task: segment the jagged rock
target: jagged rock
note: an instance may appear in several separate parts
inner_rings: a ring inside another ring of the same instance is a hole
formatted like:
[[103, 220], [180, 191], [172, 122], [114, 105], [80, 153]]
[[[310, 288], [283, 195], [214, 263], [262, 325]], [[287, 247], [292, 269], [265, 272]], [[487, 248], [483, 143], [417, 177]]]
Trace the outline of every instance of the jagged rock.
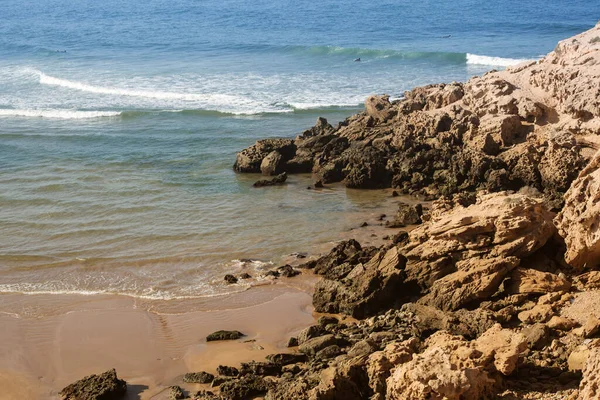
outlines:
[[412, 282], [430, 292], [420, 301], [447, 310], [455, 310], [475, 301], [481, 301], [494, 294], [505, 277], [520, 264], [520, 259], [531, 254], [542, 247], [555, 231], [552, 221], [553, 214], [546, 210], [542, 202], [519, 193], [502, 192], [490, 194], [479, 194], [476, 203], [465, 207], [458, 205], [444, 213], [439, 213], [439, 205], [433, 210], [431, 220], [418, 227], [409, 233], [409, 241], [399, 250], [409, 259], [405, 271], [408, 282]]
[[475, 341], [469, 342], [458, 336], [454, 336], [442, 331], [435, 333], [425, 341], [425, 352], [413, 355], [412, 360], [394, 368], [387, 382], [386, 399], [430, 399], [435, 398], [453, 400], [491, 398], [499, 379], [498, 373], [505, 375], [511, 374], [516, 367], [519, 355], [526, 349], [526, 341], [523, 336], [496, 325]]
[[561, 330], [566, 331], [570, 330], [575, 327], [577, 323], [570, 319], [565, 317], [557, 316], [553, 316], [548, 322], [546, 325], [550, 328], [553, 329]]
[[206, 342], [213, 341], [232, 340], [236, 340], [246, 335], [238, 331], [231, 331], [221, 330], [212, 333], [208, 335], [206, 339], [208, 341]]
[[277, 271], [281, 276], [289, 278], [292, 277], [296, 276], [300, 274], [300, 271], [295, 270], [290, 264], [279, 267]]
[[317, 321], [318, 325], [322, 326], [323, 327], [327, 327], [327, 325], [334, 324], [338, 324], [339, 322], [338, 318], [331, 316], [320, 316]]
[[235, 367], [219, 365], [217, 368], [217, 374], [224, 376], [238, 376], [239, 374], [239, 370]]
[[228, 274], [224, 276], [224, 281], [229, 284], [234, 284], [238, 282], [238, 280], [234, 275]]
[[257, 181], [252, 185], [255, 187], [259, 187], [272, 186], [284, 184], [287, 179], [287, 174], [288, 173], [284, 172], [269, 180], [261, 180]]
[[421, 204], [412, 205], [405, 203], [399, 203], [398, 210], [392, 222], [386, 225], [389, 227], [403, 227], [408, 225], [412, 225], [421, 223], [422, 208]]
[[523, 311], [518, 314], [518, 318], [521, 322], [526, 323], [546, 322], [551, 318], [553, 314], [553, 310], [551, 305], [545, 304], [536, 304], [532, 309]]
[[241, 363], [240, 375], [255, 375], [259, 376], [276, 375], [280, 375], [282, 366], [279, 364], [271, 362], [259, 362], [253, 361], [246, 363]]
[[325, 329], [320, 325], [313, 325], [304, 329], [298, 334], [297, 339], [298, 344], [301, 345], [311, 339], [317, 337], [321, 336], [327, 333]]
[[289, 139], [265, 139], [258, 141], [252, 146], [238, 153], [234, 166], [234, 169], [239, 172], [261, 172], [261, 164], [264, 158], [274, 151], [276, 151], [281, 155], [283, 162], [293, 157], [296, 147], [293, 140]]
[[373, 118], [379, 121], [385, 121], [393, 117], [398, 111], [394, 110], [389, 100], [389, 96], [385, 95], [386, 96], [372, 96], [368, 97], [365, 101], [365, 105], [366, 113]]
[[62, 389], [60, 394], [64, 400], [113, 400], [121, 399], [125, 396], [127, 389], [127, 385], [125, 381], [117, 378], [116, 369], [111, 369], [99, 375], [90, 375]]
[[599, 151], [579, 175], [565, 195], [565, 205], [555, 220], [560, 236], [564, 238], [567, 248], [565, 256], [565, 261], [575, 268], [580, 269], [585, 267], [592, 269], [600, 264], [600, 204], [598, 200], [600, 196], [600, 153]]
[[419, 343], [418, 339], [412, 338], [399, 343], [397, 342], [388, 344], [382, 351], [373, 352], [368, 358], [366, 368], [370, 387], [374, 393], [384, 395], [387, 388], [386, 380], [390, 375], [390, 371], [394, 366], [405, 363], [412, 360], [413, 354], [417, 352]]
[[338, 280], [323, 279], [316, 284], [313, 299], [313, 304], [317, 312], [334, 313], [339, 312], [359, 318], [374, 314], [398, 300], [398, 294], [403, 282], [403, 269], [406, 261], [396, 247], [386, 250], [382, 250], [374, 256], [365, 264], [359, 263], [349, 272]]
[[547, 345], [549, 340], [550, 334], [549, 328], [544, 324], [539, 323], [537, 324], [531, 325], [524, 328], [521, 332], [527, 340], [529, 348], [536, 350], [540, 350]]
[[203, 371], [202, 372], [190, 373], [186, 373], [183, 378], [183, 381], [187, 383], [197, 383], [204, 384], [211, 383], [214, 379], [214, 375], [211, 374]]
[[219, 388], [222, 395], [226, 396], [227, 399], [234, 400], [245, 400], [257, 396], [266, 394], [270, 386], [266, 380], [258, 376], [252, 375], [247, 375], [241, 378], [228, 381], [221, 384]]
[[267, 360], [273, 363], [282, 365], [283, 366], [287, 365], [302, 362], [306, 362], [307, 358], [305, 354], [278, 353], [279, 354], [273, 354], [265, 356]]
[[331, 334], [327, 334], [327, 335], [316, 337], [308, 340], [299, 346], [299, 351], [310, 356], [314, 356], [317, 352], [329, 346], [337, 344], [338, 340]]
[[180, 400], [186, 398], [185, 393], [184, 393], [182, 388], [178, 386], [171, 386], [170, 389], [169, 395], [169, 399], [174, 400]]
[[282, 162], [283, 156], [276, 150], [269, 153], [262, 161], [260, 165], [260, 170], [263, 175], [276, 175], [282, 173]]
[[324, 348], [320, 350], [315, 354], [315, 358], [319, 360], [325, 360], [329, 359], [334, 358], [343, 353], [342, 349], [337, 345], [332, 345]]
[[551, 292], [568, 291], [572, 284], [566, 279], [562, 278], [557, 275], [547, 272], [543, 272], [532, 269], [519, 268], [513, 271], [509, 276], [510, 280], [505, 287], [507, 293], [514, 294], [520, 293], [525, 294], [542, 294]]
[[585, 367], [583, 370], [583, 378], [580, 383], [578, 400], [594, 400], [600, 398], [600, 348], [593, 348], [590, 352], [585, 363]]

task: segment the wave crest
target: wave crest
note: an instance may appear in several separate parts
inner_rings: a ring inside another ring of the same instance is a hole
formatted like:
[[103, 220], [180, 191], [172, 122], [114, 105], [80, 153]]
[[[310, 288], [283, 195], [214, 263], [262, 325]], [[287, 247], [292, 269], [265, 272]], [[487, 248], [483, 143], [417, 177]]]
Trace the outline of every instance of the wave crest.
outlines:
[[475, 54], [467, 53], [466, 56], [466, 63], [469, 65], [477, 65], [492, 66], [507, 67], [517, 65], [523, 62], [530, 61], [532, 60], [528, 59], [519, 59], [496, 57], [479, 55]]
[[0, 117], [25, 117], [59, 119], [90, 119], [108, 117], [115, 117], [121, 115], [121, 112], [111, 111], [86, 111], [72, 110], [50, 109], [41, 110], [33, 109], [0, 109]]

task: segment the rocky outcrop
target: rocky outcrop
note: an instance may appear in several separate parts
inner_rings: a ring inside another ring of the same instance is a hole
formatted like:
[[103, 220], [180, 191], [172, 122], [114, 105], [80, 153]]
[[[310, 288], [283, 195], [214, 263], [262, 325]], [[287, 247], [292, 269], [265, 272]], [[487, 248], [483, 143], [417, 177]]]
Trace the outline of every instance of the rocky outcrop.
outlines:
[[600, 398], [600, 348], [594, 348], [589, 353], [585, 362], [585, 367], [583, 370], [583, 378], [580, 385], [578, 400], [591, 400]]
[[287, 178], [287, 174], [286, 172], [282, 172], [281, 174], [275, 176], [274, 178], [270, 179], [260, 180], [256, 181], [253, 185], [255, 187], [259, 187], [272, 186], [281, 185], [286, 182]]
[[382, 249], [366, 263], [359, 263], [336, 274], [335, 279], [323, 279], [316, 284], [313, 302], [316, 311], [331, 313], [342, 313], [360, 318], [371, 315], [389, 306], [396, 301], [403, 281], [403, 269], [407, 260], [399, 252], [395, 246], [389, 249]]
[[[408, 243], [399, 250], [409, 260], [405, 270], [407, 282], [412, 282], [423, 290], [429, 291], [420, 301], [424, 304], [429, 304], [445, 310], [455, 310], [474, 302], [488, 298], [496, 292], [506, 276], [519, 265], [521, 260], [541, 248], [554, 233], [555, 229], [552, 223], [553, 214], [547, 211], [543, 203], [524, 194], [506, 193], [479, 194], [476, 203], [465, 207], [460, 204], [444, 213], [432, 212], [432, 219], [410, 232]], [[434, 205], [434, 210], [447, 207], [443, 201], [441, 205]]]
[[519, 356], [526, 348], [526, 340], [524, 336], [502, 328], [497, 324], [475, 341], [467, 342], [462, 337], [454, 336], [442, 331], [436, 333], [425, 341], [425, 351], [414, 355], [411, 360], [398, 366], [392, 370], [391, 375], [387, 380], [386, 399], [446, 399], [451, 400], [492, 398], [499, 381], [499, 375], [510, 375], [515, 369]]
[[115, 369], [111, 369], [99, 375], [90, 375], [62, 389], [60, 393], [63, 400], [114, 400], [121, 399], [125, 396], [127, 389], [127, 385], [125, 381], [118, 378]]
[[560, 235], [564, 238], [567, 248], [565, 255], [565, 261], [577, 269], [587, 268], [591, 269], [600, 265], [600, 201], [600, 154], [599, 152], [579, 175], [565, 195], [565, 205], [555, 220]]
[[262, 161], [266, 159], [264, 173], [277, 173], [277, 168], [287, 172], [314, 172], [324, 183], [342, 181], [349, 187], [367, 188], [391, 186], [405, 193], [415, 193], [431, 197], [482, 189], [494, 191], [518, 189], [526, 185], [542, 191], [555, 207], [560, 207], [563, 195], [599, 145], [595, 136], [600, 130], [599, 102], [596, 93], [600, 88], [600, 43], [593, 38], [600, 37], [600, 26], [589, 31], [560, 43], [555, 50], [541, 60], [472, 78], [469, 82], [429, 85], [406, 92], [402, 100], [390, 101], [389, 96], [371, 96], [365, 100], [365, 112], [349, 117], [334, 128], [323, 119], [290, 143], [259, 142], [239, 154], [235, 166], [238, 171], [259, 172]]

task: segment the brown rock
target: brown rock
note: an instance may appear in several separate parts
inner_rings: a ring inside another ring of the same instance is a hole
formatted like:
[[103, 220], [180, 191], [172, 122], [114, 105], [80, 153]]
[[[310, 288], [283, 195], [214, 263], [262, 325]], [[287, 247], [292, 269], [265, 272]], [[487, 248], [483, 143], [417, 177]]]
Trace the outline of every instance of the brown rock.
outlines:
[[572, 267], [579, 269], [586, 267], [592, 269], [600, 264], [600, 203], [598, 199], [600, 195], [600, 153], [599, 151], [579, 175], [565, 195], [565, 205], [556, 218], [555, 222], [560, 235], [564, 238], [567, 248], [565, 259]]
[[506, 286], [507, 293], [514, 294], [522, 293], [523, 294], [544, 294], [550, 292], [567, 291], [571, 288], [571, 283], [567, 279], [559, 277], [558, 275], [546, 272], [543, 272], [532, 269], [518, 268], [509, 275], [510, 279]]
[[114, 368], [98, 375], [90, 375], [62, 389], [60, 394], [64, 400], [99, 400], [97, 399], [114, 400], [121, 399], [125, 396], [127, 389], [127, 385], [125, 381], [118, 378]]
[[594, 400], [600, 398], [600, 348], [595, 348], [589, 352], [583, 371], [583, 378], [580, 383], [578, 400]]

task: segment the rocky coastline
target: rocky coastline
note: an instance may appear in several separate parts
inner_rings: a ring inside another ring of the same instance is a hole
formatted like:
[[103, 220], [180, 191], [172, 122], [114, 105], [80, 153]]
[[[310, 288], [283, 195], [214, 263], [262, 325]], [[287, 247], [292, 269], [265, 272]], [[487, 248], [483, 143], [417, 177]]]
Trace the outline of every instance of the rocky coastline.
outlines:
[[[322, 277], [315, 286], [312, 302], [316, 312], [323, 314], [316, 323], [289, 340], [289, 352], [271, 355], [264, 360], [217, 368], [217, 376], [206, 371], [192, 371], [181, 379], [207, 386], [197, 393], [185, 393], [178, 385], [170, 389], [169, 397], [202, 399], [339, 400], [592, 399], [600, 397], [600, 151], [600, 39], [600, 24], [588, 31], [559, 43], [555, 50], [542, 59], [470, 79], [467, 83], [436, 84], [410, 90], [401, 100], [391, 101], [386, 95], [367, 98], [364, 111], [333, 126], [321, 117], [315, 126], [292, 139], [264, 139], [237, 154], [234, 170], [279, 177], [256, 186], [282, 184], [290, 174], [312, 172], [318, 185], [340, 182], [351, 188], [388, 188], [432, 202], [428, 207], [401, 205], [390, 224], [395, 231], [382, 247], [365, 247], [355, 240], [343, 241], [321, 258], [308, 259], [295, 268], [285, 268], [291, 278], [296, 270], [310, 271]], [[124, 384], [113, 370], [74, 383], [60, 392], [64, 399], [122, 399]], [[243, 340], [243, 332], [218, 332], [209, 340]]]

